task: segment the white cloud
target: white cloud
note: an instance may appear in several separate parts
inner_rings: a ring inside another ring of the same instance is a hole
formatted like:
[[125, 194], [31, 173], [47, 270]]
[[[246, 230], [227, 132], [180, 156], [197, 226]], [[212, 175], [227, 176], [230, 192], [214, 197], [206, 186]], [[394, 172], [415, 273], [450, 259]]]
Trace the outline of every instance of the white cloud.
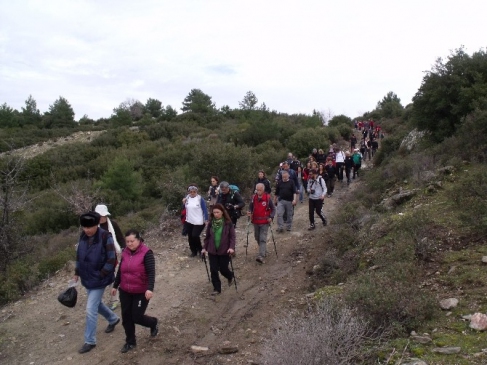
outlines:
[[199, 88], [212, 97], [217, 106], [228, 105], [235, 108], [248, 90], [252, 90], [269, 108], [284, 112], [310, 113], [313, 109], [328, 110], [353, 117], [374, 107], [388, 91], [394, 91], [407, 105], [419, 87], [425, 70], [429, 70], [437, 57], [446, 57], [450, 51], [464, 44], [469, 54], [485, 46], [483, 20], [487, 2], [470, 0], [462, 2], [432, 0], [397, 2], [383, 0], [353, 1], [310, 0], [301, 2], [268, 0], [264, 1], [249, 0], [245, 2], [213, 0], [201, 1], [94, 1], [0, 1], [3, 10], [0, 14], [0, 100], [19, 110], [30, 93], [37, 100], [39, 108], [44, 111], [61, 95], [71, 103], [78, 118], [85, 114], [93, 118], [109, 117], [115, 107], [128, 98], [144, 101], [150, 96], [179, 109], [184, 98], [192, 88]]

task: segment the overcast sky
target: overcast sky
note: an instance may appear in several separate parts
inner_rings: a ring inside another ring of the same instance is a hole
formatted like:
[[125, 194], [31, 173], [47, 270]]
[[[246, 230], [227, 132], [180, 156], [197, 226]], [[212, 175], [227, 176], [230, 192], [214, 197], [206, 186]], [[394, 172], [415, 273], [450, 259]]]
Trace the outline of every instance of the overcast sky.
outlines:
[[420, 86], [425, 71], [429, 70], [439, 56], [444, 58], [463, 44], [469, 55], [487, 46], [487, 1], [483, 0], [347, 0], [303, 0], [299, 1], [273, 0], [180, 0], [176, 1], [156, 0], [69, 0], [49, 1], [0, 0], [0, 102], [20, 110], [31, 93], [43, 114], [60, 95], [70, 102], [78, 120], [85, 114], [94, 119], [110, 116], [114, 108], [129, 98], [145, 103], [148, 98], [154, 98], [179, 110], [183, 100], [194, 87], [210, 95], [218, 108], [224, 105], [237, 108], [247, 91], [251, 91], [273, 111], [311, 114], [313, 109], [355, 117], [373, 109], [386, 93], [393, 90], [406, 106]]

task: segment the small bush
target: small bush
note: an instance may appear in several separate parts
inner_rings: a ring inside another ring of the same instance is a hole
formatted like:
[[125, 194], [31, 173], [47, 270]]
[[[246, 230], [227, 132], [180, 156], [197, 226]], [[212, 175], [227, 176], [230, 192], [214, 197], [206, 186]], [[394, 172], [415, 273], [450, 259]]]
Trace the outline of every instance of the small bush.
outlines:
[[343, 365], [352, 363], [355, 358], [362, 354], [368, 324], [353, 311], [339, 303], [334, 299], [325, 299], [319, 303], [315, 309], [303, 316], [292, 313], [276, 321], [276, 332], [264, 343], [263, 358], [263, 364], [282, 365], [321, 365], [326, 364]]
[[350, 306], [357, 309], [370, 323], [374, 329], [389, 328], [395, 324], [406, 333], [415, 328], [424, 321], [432, 318], [435, 308], [435, 302], [428, 292], [419, 290], [420, 275], [416, 266], [408, 262], [402, 262], [394, 265], [381, 271], [365, 272], [358, 276], [353, 283], [346, 288], [344, 294], [345, 302]]
[[66, 263], [70, 260], [76, 260], [76, 252], [71, 245], [63, 250], [56, 253], [52, 256], [44, 259], [39, 262], [38, 271], [38, 275], [41, 280], [46, 278], [50, 275], [53, 274], [60, 269], [65, 266]]

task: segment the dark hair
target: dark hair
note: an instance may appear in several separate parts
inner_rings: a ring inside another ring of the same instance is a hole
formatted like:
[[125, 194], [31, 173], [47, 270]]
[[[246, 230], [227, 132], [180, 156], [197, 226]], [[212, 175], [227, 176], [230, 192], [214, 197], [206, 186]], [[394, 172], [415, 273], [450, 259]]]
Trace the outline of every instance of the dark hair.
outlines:
[[266, 177], [266, 175], [265, 171], [261, 169], [261, 170], [258, 171], [258, 173], [262, 172], [263, 173], [263, 177]]
[[136, 239], [138, 239], [143, 242], [144, 241], [139, 232], [140, 231], [138, 231], [134, 229], [130, 229], [125, 233], [125, 237], [127, 237], [131, 235], [134, 235]]
[[214, 205], [213, 205], [211, 209], [212, 209], [211, 214], [211, 218], [214, 218], [213, 211], [215, 209], [221, 210], [223, 213], [223, 217], [226, 223], [227, 222], [231, 222], [231, 219], [227, 211], [222, 204], [218, 203]]
[[219, 182], [219, 178], [216, 176], [211, 176], [210, 180], [213, 179], [215, 179], [218, 184]]

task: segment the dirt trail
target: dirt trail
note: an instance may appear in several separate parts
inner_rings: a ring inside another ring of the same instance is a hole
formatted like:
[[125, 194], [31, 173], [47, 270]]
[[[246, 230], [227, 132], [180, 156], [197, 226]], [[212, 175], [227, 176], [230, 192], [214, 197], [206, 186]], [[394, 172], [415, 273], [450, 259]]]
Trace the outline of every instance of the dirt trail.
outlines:
[[[222, 295], [215, 297], [209, 296], [212, 290], [202, 261], [188, 256], [189, 251], [186, 238], [176, 234], [163, 237], [146, 236], [146, 242], [153, 249], [156, 256], [157, 273], [154, 297], [146, 313], [159, 317], [160, 333], [155, 339], [150, 338], [148, 329], [137, 326], [138, 345], [135, 351], [124, 354], [119, 353], [125, 338], [121, 324], [110, 334], [103, 333], [107, 323], [101, 318], [98, 325], [97, 347], [89, 353], [81, 355], [77, 352], [83, 343], [86, 298], [84, 289], [79, 289], [78, 303], [74, 309], [65, 308], [56, 301], [57, 296], [65, 287], [73, 273], [64, 270], [19, 301], [0, 309], [0, 363], [5, 364], [113, 364], [248, 364], [251, 359], [259, 364], [262, 339], [267, 337], [274, 317], [291, 308], [305, 308], [310, 281], [306, 272], [319, 262], [319, 252], [323, 247], [322, 238], [333, 226], [333, 216], [339, 207], [343, 196], [359, 184], [355, 182], [349, 186], [337, 182], [334, 197], [325, 199], [324, 211], [331, 226], [323, 227], [319, 223], [314, 231], [308, 232], [308, 205], [306, 200], [296, 208], [292, 232], [276, 233], [277, 223], [272, 224], [278, 253], [277, 259], [269, 231], [267, 262], [262, 266], [255, 261], [258, 249], [250, 226], [248, 257], [246, 258], [244, 245], [246, 241], [246, 218], [240, 218], [237, 227], [237, 254], [233, 262], [237, 278], [238, 294], [233, 287], [223, 286]], [[225, 356], [218, 353], [218, 349], [224, 340], [229, 340], [233, 346], [238, 346], [239, 352]], [[193, 345], [210, 347], [206, 353], [194, 354], [189, 348]], [[118, 307], [116, 313], [121, 314]]]

